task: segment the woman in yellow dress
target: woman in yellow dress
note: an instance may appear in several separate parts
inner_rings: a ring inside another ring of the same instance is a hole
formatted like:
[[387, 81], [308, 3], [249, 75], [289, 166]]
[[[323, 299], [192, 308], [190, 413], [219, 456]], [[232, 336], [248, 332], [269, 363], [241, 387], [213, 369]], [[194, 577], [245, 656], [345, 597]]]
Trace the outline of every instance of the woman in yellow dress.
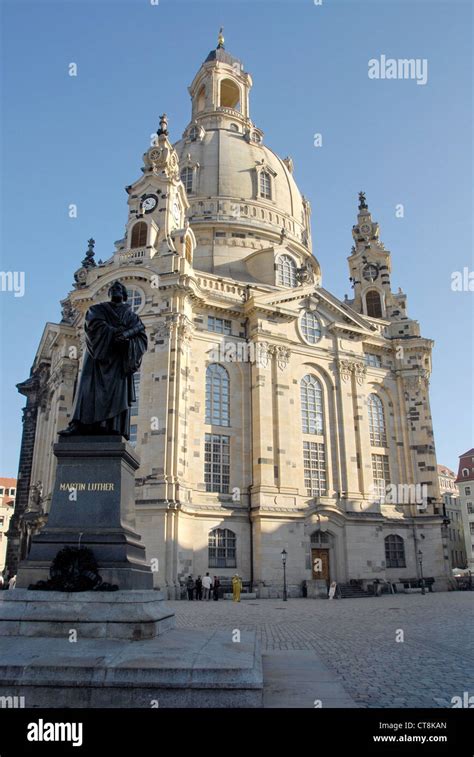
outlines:
[[242, 581], [238, 574], [235, 574], [232, 579], [233, 599], [234, 602], [240, 602], [240, 596], [242, 588]]

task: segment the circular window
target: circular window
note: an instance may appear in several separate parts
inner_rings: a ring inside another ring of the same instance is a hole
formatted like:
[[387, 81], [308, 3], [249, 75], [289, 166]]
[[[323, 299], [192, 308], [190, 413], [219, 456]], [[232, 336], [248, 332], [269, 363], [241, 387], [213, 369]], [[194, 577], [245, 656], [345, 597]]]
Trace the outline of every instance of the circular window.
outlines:
[[315, 344], [320, 340], [322, 333], [320, 321], [311, 311], [305, 310], [301, 316], [300, 321], [300, 326], [303, 337], [310, 344]]
[[133, 312], [137, 313], [141, 309], [143, 301], [143, 296], [140, 290], [134, 287], [127, 287], [128, 303], [133, 311]]

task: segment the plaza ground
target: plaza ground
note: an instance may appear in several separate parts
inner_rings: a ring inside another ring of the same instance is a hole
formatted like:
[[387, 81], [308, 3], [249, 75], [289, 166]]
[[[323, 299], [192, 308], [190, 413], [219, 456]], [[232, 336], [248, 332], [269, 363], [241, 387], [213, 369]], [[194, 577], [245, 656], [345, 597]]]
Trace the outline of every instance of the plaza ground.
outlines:
[[264, 703], [266, 707], [377, 707], [430, 708], [451, 707], [452, 696], [474, 695], [474, 592], [448, 592], [427, 594], [390, 595], [373, 598], [334, 600], [291, 599], [286, 602], [279, 600], [245, 600], [238, 604], [228, 600], [210, 601], [175, 601], [167, 603], [175, 611], [177, 628], [203, 628], [228, 629], [234, 640], [239, 637], [234, 631], [256, 630], [263, 652], [265, 686]]

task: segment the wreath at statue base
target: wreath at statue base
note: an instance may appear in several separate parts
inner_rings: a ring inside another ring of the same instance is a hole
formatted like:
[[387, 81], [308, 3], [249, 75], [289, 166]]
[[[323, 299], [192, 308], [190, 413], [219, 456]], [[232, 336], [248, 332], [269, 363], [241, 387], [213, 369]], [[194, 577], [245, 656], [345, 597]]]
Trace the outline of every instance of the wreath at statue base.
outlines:
[[99, 568], [93, 552], [89, 548], [83, 547], [78, 548], [67, 546], [60, 550], [54, 559], [50, 569], [50, 577], [47, 581], [43, 580], [29, 586], [29, 590], [41, 590], [70, 592], [93, 591], [115, 591], [119, 589], [117, 585], [104, 582], [98, 572]]

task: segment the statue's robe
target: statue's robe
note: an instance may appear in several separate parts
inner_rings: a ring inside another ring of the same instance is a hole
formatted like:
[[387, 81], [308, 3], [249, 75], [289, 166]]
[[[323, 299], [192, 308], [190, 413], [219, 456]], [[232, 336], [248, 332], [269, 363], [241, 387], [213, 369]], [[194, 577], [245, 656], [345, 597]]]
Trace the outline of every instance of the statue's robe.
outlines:
[[[136, 399], [133, 375], [140, 367], [142, 357], [147, 348], [147, 338], [144, 325], [127, 303], [104, 302], [91, 306], [87, 312], [85, 322], [86, 349], [75, 402], [72, 421], [86, 432], [122, 434], [128, 440], [130, 429], [130, 407]], [[127, 338], [123, 343], [113, 340], [119, 327]]]

